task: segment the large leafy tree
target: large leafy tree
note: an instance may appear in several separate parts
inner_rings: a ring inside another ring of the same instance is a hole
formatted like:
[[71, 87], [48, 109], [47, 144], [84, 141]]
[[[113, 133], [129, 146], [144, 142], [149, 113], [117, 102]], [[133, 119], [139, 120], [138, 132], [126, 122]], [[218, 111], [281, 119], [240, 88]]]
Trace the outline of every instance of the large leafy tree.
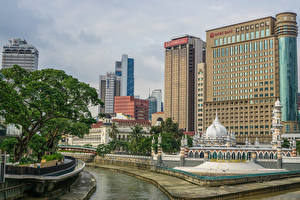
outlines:
[[[96, 90], [85, 83], [79, 81], [71, 76], [60, 70], [48, 69], [40, 70], [29, 72], [15, 65], [14, 67], [0, 70], [4, 77], [0, 81], [0, 116], [4, 117], [6, 123], [10, 123], [17, 124], [22, 126], [22, 134], [17, 139], [18, 141], [14, 152], [15, 160], [19, 161], [28, 147], [29, 142], [35, 134], [42, 132], [48, 127], [49, 134], [53, 134], [54, 130], [50, 127], [56, 128], [54, 124], [60, 124], [59, 120], [62, 119], [68, 120], [69, 128], [76, 124], [80, 126], [83, 124], [89, 125], [96, 121], [92, 117], [87, 105], [97, 106], [102, 103], [97, 94]], [[87, 129], [83, 128], [81, 132], [85, 133]]]
[[[182, 136], [182, 132], [178, 127], [178, 123], [174, 123], [171, 118], [168, 118], [164, 121], [162, 121], [160, 126], [155, 126], [151, 127], [150, 133], [153, 134], [157, 141], [157, 138], [160, 133], [162, 136], [162, 143], [161, 145], [164, 152], [169, 153], [173, 153], [179, 151], [180, 147], [180, 141]], [[157, 148], [156, 144], [155, 147]]]

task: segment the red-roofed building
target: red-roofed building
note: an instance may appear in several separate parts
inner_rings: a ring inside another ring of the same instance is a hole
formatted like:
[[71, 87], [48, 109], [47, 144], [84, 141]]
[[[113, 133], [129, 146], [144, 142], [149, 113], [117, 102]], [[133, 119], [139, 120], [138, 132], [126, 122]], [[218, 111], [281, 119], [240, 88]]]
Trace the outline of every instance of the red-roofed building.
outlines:
[[100, 121], [96, 123], [91, 125], [91, 128], [100, 128], [103, 124], [104, 123]]
[[118, 119], [112, 119], [112, 123], [113, 122], [120, 125], [134, 126], [139, 125], [143, 127], [144, 126], [149, 126], [149, 127], [151, 126], [151, 122], [147, 120], [139, 119], [134, 120]]
[[147, 137], [148, 137], [152, 136], [149, 134], [151, 127], [151, 122], [147, 120], [141, 119], [132, 119], [134, 120], [126, 119], [112, 119], [108, 118], [106, 119], [102, 119], [104, 120], [91, 125], [91, 129], [89, 130], [89, 134], [84, 136], [83, 138], [76, 137], [72, 137], [72, 136], [68, 138], [68, 144], [71, 145], [80, 145], [82, 146], [88, 144], [93, 145], [91, 146], [96, 147], [100, 144], [106, 144], [112, 139], [109, 137], [109, 133], [112, 127], [113, 122], [116, 126], [119, 133], [116, 136], [118, 140], [128, 140], [132, 130], [131, 128], [137, 125], [142, 127], [144, 133], [142, 134]]

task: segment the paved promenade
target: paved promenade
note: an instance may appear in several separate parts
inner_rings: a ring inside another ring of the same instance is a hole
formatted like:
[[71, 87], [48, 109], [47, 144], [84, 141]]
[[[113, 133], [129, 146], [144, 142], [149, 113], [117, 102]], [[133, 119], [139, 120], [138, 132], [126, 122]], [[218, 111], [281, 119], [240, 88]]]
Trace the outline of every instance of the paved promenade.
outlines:
[[210, 187], [202, 187], [178, 178], [162, 174], [154, 173], [150, 171], [137, 169], [138, 168], [107, 165], [101, 165], [97, 163], [88, 163], [85, 165], [92, 167], [96, 167], [103, 168], [120, 172], [133, 176], [137, 177], [154, 184], [164, 192], [172, 199], [227, 199], [240, 198], [254, 194], [260, 194], [282, 190], [300, 186], [300, 177], [278, 180], [271, 181], [259, 183], [250, 183], [230, 186]]

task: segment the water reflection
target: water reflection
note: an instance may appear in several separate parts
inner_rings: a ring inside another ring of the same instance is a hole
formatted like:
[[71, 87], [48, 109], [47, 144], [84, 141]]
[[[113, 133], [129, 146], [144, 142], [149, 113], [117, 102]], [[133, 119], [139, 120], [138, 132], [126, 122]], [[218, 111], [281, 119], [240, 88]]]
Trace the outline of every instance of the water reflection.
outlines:
[[116, 199], [129, 200], [135, 199], [142, 200], [147, 199], [163, 200], [167, 200], [168, 198], [166, 195], [153, 185], [133, 177], [129, 176], [119, 173], [99, 168], [86, 168], [86, 170], [93, 174], [96, 179], [97, 183], [97, 189], [95, 193], [91, 198], [91, 200], [118, 200]]

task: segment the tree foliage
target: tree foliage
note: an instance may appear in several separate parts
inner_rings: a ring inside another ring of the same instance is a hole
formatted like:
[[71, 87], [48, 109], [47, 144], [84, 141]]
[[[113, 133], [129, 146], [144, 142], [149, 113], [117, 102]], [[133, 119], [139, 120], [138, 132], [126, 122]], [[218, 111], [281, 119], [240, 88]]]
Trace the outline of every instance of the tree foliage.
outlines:
[[[162, 142], [161, 146], [164, 152], [169, 153], [173, 153], [178, 152], [180, 148], [180, 144], [181, 138], [183, 134], [182, 133], [179, 129], [178, 123], [174, 123], [171, 118], [168, 118], [164, 121], [162, 121], [160, 126], [155, 126], [151, 127], [150, 133], [154, 135], [156, 141], [160, 133], [162, 137]], [[156, 146], [155, 146], [156, 148], [158, 147]]]
[[109, 131], [109, 136], [112, 140], [116, 140], [116, 138], [119, 133], [119, 132], [115, 123], [112, 123], [112, 126], [110, 130]]
[[45, 154], [46, 151], [48, 151], [48, 148], [46, 144], [46, 138], [40, 135], [36, 134], [31, 139], [29, 143], [29, 146], [32, 151], [32, 156], [38, 160], [39, 162]]
[[[65, 133], [70, 130], [74, 133], [81, 135], [88, 132], [86, 128], [95, 122], [88, 108], [88, 105], [96, 106], [103, 103], [98, 99], [98, 95], [95, 89], [71, 76], [60, 70], [49, 69], [39, 70], [31, 72], [25, 70], [17, 66], [0, 70], [4, 78], [0, 80], [0, 115], [4, 117], [6, 123], [10, 123], [17, 124], [22, 126], [22, 132], [21, 136], [17, 138], [18, 141], [14, 152], [15, 160], [20, 160], [27, 148], [33, 136], [40, 132], [47, 135], [50, 140], [57, 139], [52, 135]], [[61, 123], [68, 123], [67, 128], [59, 128], [57, 133], [56, 127], [61, 125]], [[74, 130], [76, 126], [80, 130]]]
[[289, 148], [290, 146], [290, 145], [289, 141], [285, 138], [283, 140], [282, 147], [285, 148]]
[[17, 143], [17, 139], [15, 138], [7, 138], [5, 139], [1, 142], [0, 147], [1, 150], [6, 152], [8, 154], [12, 156], [14, 152], [14, 149]]

